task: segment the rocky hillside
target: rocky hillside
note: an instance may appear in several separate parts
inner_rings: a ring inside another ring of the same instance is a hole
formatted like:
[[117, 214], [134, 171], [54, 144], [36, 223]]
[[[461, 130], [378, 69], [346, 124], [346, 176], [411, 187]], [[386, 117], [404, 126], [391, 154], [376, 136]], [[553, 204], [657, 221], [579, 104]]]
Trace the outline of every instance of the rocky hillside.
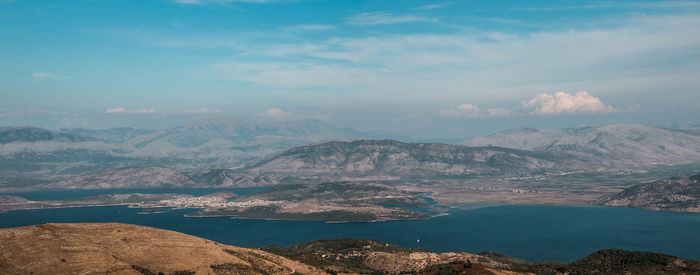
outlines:
[[601, 204], [608, 206], [620, 206], [659, 210], [689, 212], [700, 212], [700, 174], [692, 176], [680, 176], [659, 180], [651, 183], [641, 184], [630, 187], [615, 195], [602, 201]]
[[89, 141], [94, 139], [85, 136], [69, 133], [56, 132], [34, 127], [0, 127], [0, 143], [5, 144], [15, 142], [27, 142], [50, 141], [76, 142]]
[[243, 248], [225, 245], [177, 232], [127, 224], [105, 223], [107, 224], [51, 224], [5, 229], [0, 229], [0, 274], [158, 274], [162, 272], [166, 274], [323, 274], [313, 267], [259, 250]]
[[420, 178], [489, 175], [496, 174], [501, 175], [530, 173], [579, 167], [583, 164], [557, 154], [493, 147], [471, 147], [433, 143], [407, 143], [390, 140], [353, 140], [351, 141], [331, 141], [297, 147], [250, 162], [240, 169], [245, 172], [257, 175], [275, 175], [279, 177], [323, 177], [335, 179], [361, 179]]
[[459, 143], [463, 145], [474, 146], [495, 146], [547, 152], [561, 152], [588, 159], [589, 161], [616, 167], [645, 167], [657, 165], [671, 165], [695, 162], [700, 162], [700, 136], [685, 131], [632, 124], [633, 125], [615, 125], [580, 127], [559, 130], [524, 128], [516, 128], [489, 136], [473, 138]]
[[45, 187], [52, 189], [121, 189], [132, 188], [137, 189], [160, 188], [187, 188], [196, 187], [199, 185], [185, 174], [171, 168], [150, 166], [148, 167], [135, 167], [114, 169], [96, 173], [81, 176], [68, 180], [49, 184]]

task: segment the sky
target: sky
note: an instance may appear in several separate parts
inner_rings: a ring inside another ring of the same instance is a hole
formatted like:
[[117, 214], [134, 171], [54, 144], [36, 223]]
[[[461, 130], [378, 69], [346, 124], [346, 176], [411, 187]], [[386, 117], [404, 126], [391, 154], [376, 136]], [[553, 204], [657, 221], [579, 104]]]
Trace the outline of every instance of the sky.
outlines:
[[238, 0], [46, 1], [0, 0], [0, 126], [26, 125], [50, 128], [103, 128], [127, 126], [156, 129], [167, 128], [205, 118], [270, 119], [277, 120], [318, 119], [338, 126], [417, 137], [464, 137], [488, 134], [513, 127], [561, 128], [587, 124], [640, 123], [678, 123], [691, 126], [700, 124], [700, 1], [444, 1]]

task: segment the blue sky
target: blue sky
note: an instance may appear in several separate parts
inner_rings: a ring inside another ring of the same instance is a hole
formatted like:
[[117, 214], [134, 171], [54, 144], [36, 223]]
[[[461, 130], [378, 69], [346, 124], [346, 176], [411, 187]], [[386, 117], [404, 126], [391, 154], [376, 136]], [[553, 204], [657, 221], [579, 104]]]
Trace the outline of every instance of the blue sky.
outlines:
[[0, 125], [34, 125], [52, 128], [69, 127], [102, 128], [120, 126], [163, 128], [206, 117], [273, 119], [321, 119], [338, 125], [422, 137], [452, 137], [478, 135], [518, 126], [558, 128], [583, 124], [657, 122], [699, 123], [700, 103], [700, 1], [628, 1], [622, 2], [570, 1], [310, 1], [299, 0], [51, 1], [0, 0]]

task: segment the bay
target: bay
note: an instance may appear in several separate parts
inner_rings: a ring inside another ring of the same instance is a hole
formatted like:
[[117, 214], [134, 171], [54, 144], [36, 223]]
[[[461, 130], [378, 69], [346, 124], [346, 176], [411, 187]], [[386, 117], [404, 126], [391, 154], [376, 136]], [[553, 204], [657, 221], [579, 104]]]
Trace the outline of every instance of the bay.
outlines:
[[571, 262], [599, 249], [614, 248], [659, 252], [700, 261], [700, 214], [650, 211], [626, 208], [554, 206], [505, 205], [463, 210], [451, 210], [448, 215], [422, 220], [392, 221], [371, 223], [336, 223], [232, 219], [223, 217], [215, 218], [188, 218], [183, 215], [193, 210], [186, 209], [172, 210], [165, 213], [142, 215], [141, 210], [122, 206], [27, 210], [0, 213], [0, 228], [13, 227], [56, 222], [116, 222], [136, 224], [172, 230], [232, 245], [248, 247], [260, 247], [273, 244], [286, 246], [319, 239], [356, 238], [374, 239], [408, 247], [423, 247], [436, 252], [459, 251], [475, 252], [494, 251], [530, 261], [550, 261]]

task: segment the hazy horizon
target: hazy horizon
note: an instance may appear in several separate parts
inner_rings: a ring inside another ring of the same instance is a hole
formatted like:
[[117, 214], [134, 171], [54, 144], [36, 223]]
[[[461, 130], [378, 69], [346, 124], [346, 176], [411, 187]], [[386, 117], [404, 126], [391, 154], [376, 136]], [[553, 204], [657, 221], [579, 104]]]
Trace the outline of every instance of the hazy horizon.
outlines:
[[12, 0], [0, 2], [0, 24], [13, 28], [0, 28], [0, 40], [13, 42], [0, 44], [0, 126], [28, 125], [50, 128], [107, 128], [127, 126], [160, 130], [208, 117], [243, 119], [318, 119], [338, 126], [415, 137], [459, 137], [485, 135], [514, 127], [566, 128], [586, 124], [641, 123], [675, 123], [697, 126], [700, 109], [697, 77], [700, 73], [700, 6], [698, 2], [641, 1], [614, 3], [597, 1], [517, 2], [455, 2], [406, 1], [399, 5], [386, 1], [335, 2], [317, 1], [141, 1], [137, 2], [87, 1], [55, 3]]

